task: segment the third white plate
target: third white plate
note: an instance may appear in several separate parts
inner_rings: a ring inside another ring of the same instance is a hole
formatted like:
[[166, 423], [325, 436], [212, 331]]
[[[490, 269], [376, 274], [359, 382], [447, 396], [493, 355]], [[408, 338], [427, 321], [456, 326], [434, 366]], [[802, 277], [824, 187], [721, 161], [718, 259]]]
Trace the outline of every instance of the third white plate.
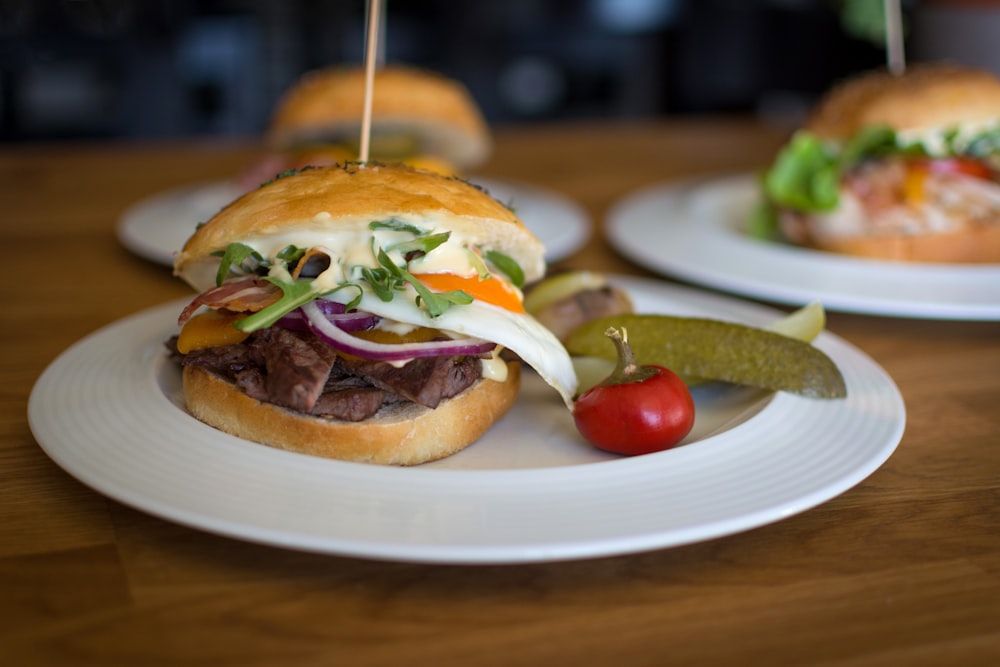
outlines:
[[798, 306], [816, 299], [832, 310], [891, 316], [940, 319], [1000, 320], [1000, 265], [915, 264], [861, 259], [753, 239], [743, 232], [744, 221], [758, 199], [753, 176], [743, 175], [690, 184], [662, 184], [636, 192], [615, 205], [609, 213], [606, 231], [610, 243], [627, 257], [657, 272], [737, 294]]

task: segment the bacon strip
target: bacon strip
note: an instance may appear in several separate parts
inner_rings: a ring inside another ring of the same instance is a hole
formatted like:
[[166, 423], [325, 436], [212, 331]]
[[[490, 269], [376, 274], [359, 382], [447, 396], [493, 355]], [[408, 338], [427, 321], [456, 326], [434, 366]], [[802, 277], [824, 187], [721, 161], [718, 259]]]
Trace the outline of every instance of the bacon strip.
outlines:
[[253, 276], [249, 276], [225, 282], [220, 286], [207, 290], [199, 295], [183, 309], [178, 319], [178, 325], [183, 326], [197, 310], [203, 306], [216, 309], [223, 308], [237, 312], [256, 312], [278, 301], [282, 295], [281, 289], [269, 282]]

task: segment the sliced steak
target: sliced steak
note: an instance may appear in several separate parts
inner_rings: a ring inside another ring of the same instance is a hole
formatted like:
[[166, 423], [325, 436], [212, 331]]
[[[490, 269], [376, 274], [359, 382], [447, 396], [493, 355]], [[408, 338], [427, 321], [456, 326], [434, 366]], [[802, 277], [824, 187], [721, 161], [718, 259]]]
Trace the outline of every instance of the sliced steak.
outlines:
[[362, 421], [376, 414], [382, 406], [385, 401], [386, 396], [384, 391], [374, 387], [350, 386], [339, 388], [327, 388], [320, 396], [312, 410], [312, 414], [325, 417], [331, 417], [351, 422]]
[[230, 345], [193, 350], [186, 354], [180, 354], [176, 349], [176, 336], [167, 343], [173, 355], [177, 358], [182, 366], [192, 366], [204, 368], [224, 377], [230, 380], [235, 380], [237, 374], [248, 369], [254, 368], [256, 364], [251, 358], [248, 346], [241, 344]]
[[399, 368], [385, 362], [340, 357], [333, 349], [311, 334], [274, 327], [255, 332], [242, 343], [195, 350], [181, 355], [176, 348], [176, 336], [165, 343], [171, 355], [180, 365], [201, 367], [235, 383], [250, 397], [306, 413], [350, 421], [360, 421], [375, 415], [383, 405], [408, 400], [434, 409], [442, 400], [458, 394], [481, 378], [481, 364], [478, 358], [461, 356], [418, 358]]
[[427, 357], [414, 359], [400, 368], [388, 363], [359, 359], [338, 358], [337, 365], [369, 380], [376, 386], [427, 407], [434, 408], [445, 398], [453, 397], [477, 381], [481, 376], [481, 361], [474, 357], [457, 356], [453, 357]]
[[271, 400], [267, 387], [266, 379], [260, 368], [256, 367], [250, 367], [235, 374], [233, 379], [242, 391], [250, 397], [258, 401], [267, 402]]
[[275, 327], [262, 331], [250, 346], [262, 354], [264, 362], [266, 391], [270, 402], [306, 413], [310, 413], [324, 389], [337, 353], [316, 337]]

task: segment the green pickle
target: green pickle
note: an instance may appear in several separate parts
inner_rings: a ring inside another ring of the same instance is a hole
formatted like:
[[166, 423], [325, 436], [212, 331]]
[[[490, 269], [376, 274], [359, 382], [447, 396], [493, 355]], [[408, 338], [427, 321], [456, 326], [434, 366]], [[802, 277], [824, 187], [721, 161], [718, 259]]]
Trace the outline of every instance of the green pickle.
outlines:
[[667, 367], [689, 382], [720, 381], [792, 393], [813, 398], [842, 398], [848, 395], [842, 373], [828, 356], [808, 342], [771, 331], [739, 324], [709, 319], [661, 315], [631, 314], [606, 317], [588, 322], [573, 332], [565, 345], [571, 355], [615, 359], [615, 347], [604, 333], [609, 327], [624, 328], [638, 363]]

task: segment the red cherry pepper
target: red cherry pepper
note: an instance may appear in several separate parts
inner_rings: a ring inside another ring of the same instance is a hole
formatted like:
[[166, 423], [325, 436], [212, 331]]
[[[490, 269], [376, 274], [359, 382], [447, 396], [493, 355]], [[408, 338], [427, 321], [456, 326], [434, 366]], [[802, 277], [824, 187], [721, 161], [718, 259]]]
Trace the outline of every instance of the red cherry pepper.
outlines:
[[618, 355], [616, 368], [606, 379], [583, 394], [574, 404], [574, 419], [579, 432], [594, 446], [611, 452], [629, 455], [644, 454], [668, 449], [679, 443], [692, 429], [695, 417], [695, 404], [689, 389], [682, 379], [669, 369], [659, 366], [637, 364], [627, 340], [627, 332], [610, 328], [605, 332], [615, 344]]

